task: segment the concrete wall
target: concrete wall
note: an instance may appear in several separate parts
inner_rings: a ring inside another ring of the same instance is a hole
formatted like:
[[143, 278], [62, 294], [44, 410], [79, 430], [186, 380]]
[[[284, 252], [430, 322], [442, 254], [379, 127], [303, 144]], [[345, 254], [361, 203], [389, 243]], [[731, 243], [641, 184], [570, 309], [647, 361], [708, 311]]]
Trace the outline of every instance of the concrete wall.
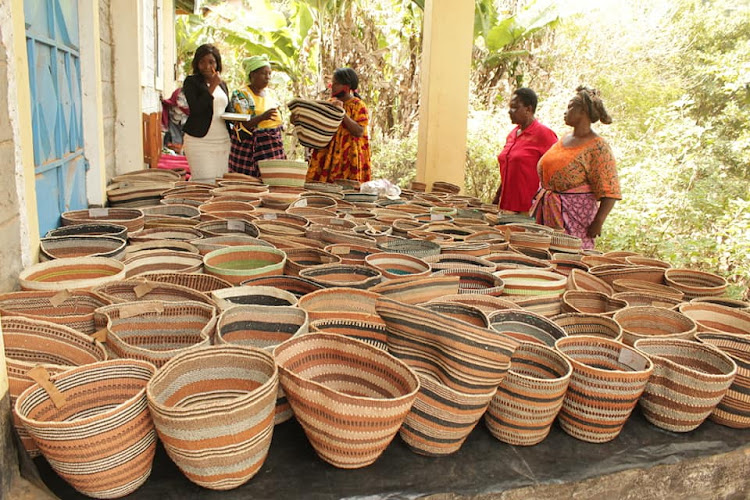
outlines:
[[99, 32], [101, 75], [102, 107], [103, 141], [104, 159], [106, 178], [110, 179], [115, 176], [115, 127], [116, 105], [114, 95], [113, 54], [112, 21], [110, 13], [110, 0], [99, 0]]

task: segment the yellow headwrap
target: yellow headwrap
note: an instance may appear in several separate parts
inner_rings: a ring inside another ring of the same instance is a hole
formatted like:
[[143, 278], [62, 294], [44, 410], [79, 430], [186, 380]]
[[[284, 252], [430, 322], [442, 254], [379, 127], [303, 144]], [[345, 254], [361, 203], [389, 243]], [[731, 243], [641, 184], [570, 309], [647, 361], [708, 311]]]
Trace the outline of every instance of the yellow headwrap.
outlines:
[[257, 55], [249, 57], [243, 60], [242, 64], [246, 75], [258, 69], [266, 66], [270, 67], [270, 63], [269, 59], [267, 55], [263, 54], [264, 55]]

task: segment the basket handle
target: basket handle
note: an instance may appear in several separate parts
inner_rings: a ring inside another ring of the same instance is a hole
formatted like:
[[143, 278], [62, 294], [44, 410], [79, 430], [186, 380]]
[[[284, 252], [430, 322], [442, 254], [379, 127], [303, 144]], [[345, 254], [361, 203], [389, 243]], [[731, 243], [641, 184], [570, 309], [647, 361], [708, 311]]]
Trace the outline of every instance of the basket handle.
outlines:
[[48, 371], [42, 365], [37, 365], [26, 373], [26, 375], [37, 383], [47, 394], [55, 407], [58, 409], [62, 408], [66, 402], [66, 398], [54, 385], [51, 381]]

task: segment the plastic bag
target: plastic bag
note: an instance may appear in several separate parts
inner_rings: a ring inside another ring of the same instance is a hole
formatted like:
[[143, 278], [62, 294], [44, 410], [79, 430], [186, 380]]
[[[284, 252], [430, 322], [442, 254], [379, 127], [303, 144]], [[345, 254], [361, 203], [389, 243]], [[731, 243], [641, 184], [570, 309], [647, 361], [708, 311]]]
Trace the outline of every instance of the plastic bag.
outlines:
[[385, 179], [378, 179], [363, 183], [360, 187], [360, 192], [367, 194], [376, 194], [379, 196], [384, 196], [390, 200], [397, 199], [400, 197], [401, 191], [400, 187]]

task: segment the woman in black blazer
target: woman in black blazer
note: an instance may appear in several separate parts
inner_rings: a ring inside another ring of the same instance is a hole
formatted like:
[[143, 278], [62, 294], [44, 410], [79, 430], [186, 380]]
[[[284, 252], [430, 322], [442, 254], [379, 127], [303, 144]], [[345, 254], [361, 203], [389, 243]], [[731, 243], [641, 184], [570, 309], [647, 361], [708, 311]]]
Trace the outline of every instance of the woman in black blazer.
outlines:
[[221, 80], [220, 73], [222, 69], [220, 52], [212, 44], [204, 44], [197, 49], [192, 63], [193, 74], [186, 78], [183, 85], [183, 90], [190, 109], [190, 114], [183, 128], [184, 134], [184, 149], [191, 171], [191, 181], [213, 182], [227, 172], [230, 143], [228, 127], [220, 115], [229, 108], [228, 86]]

